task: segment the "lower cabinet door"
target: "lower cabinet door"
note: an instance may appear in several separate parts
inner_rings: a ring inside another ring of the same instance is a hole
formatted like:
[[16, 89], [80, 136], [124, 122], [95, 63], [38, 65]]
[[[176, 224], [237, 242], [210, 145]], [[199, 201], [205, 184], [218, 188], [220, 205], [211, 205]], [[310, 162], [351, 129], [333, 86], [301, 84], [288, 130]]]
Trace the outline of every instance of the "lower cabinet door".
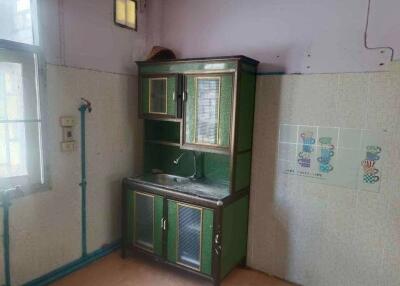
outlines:
[[203, 208], [170, 200], [168, 202], [168, 242], [167, 257], [170, 262], [176, 263], [200, 272], [211, 275], [212, 263], [212, 248], [213, 226], [213, 212], [211, 209]]
[[134, 191], [133, 200], [133, 213], [131, 214], [133, 217], [133, 244], [137, 247], [162, 256], [162, 230], [163, 208], [163, 197], [151, 194]]

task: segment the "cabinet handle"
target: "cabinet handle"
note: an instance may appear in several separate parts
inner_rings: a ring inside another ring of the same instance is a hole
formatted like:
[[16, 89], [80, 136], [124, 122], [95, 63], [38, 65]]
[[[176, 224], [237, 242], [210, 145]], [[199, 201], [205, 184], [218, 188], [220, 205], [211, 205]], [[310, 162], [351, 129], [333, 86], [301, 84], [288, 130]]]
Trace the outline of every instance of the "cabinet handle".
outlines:
[[187, 98], [186, 92], [184, 90], [182, 93], [182, 98], [183, 102], [185, 102]]
[[161, 221], [161, 229], [165, 231], [166, 229], [167, 231], [167, 220], [164, 218], [162, 218]]
[[176, 94], [174, 90], [172, 94], [173, 101], [176, 101]]
[[220, 242], [220, 236], [218, 232], [215, 236], [214, 242], [216, 242], [214, 243], [218, 245]]
[[216, 255], [220, 255], [222, 249], [223, 248], [219, 245], [215, 247], [214, 250]]

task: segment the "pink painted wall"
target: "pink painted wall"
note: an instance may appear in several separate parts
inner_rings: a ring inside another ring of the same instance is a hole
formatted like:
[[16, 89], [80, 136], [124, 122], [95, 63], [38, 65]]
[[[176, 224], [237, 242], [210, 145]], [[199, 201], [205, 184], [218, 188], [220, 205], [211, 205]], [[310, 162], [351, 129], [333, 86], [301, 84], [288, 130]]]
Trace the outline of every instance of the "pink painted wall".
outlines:
[[41, 39], [46, 59], [50, 63], [117, 73], [136, 73], [135, 60], [143, 59], [148, 49], [146, 45], [147, 29], [147, 11], [154, 11], [153, 6], [149, 2], [146, 9], [138, 9], [138, 32], [116, 26], [113, 21], [113, 1], [107, 0], [44, 0], [40, 2], [41, 22]]
[[[364, 33], [368, 4], [367, 0], [338, 1], [326, 0], [269, 0], [218, 0], [166, 0], [162, 2], [162, 17], [156, 20], [161, 21], [160, 43], [175, 50], [180, 57], [191, 57], [242, 54], [252, 57], [261, 61], [260, 71], [283, 71], [289, 73], [319, 73], [342, 72], [375, 71], [386, 70], [391, 56], [390, 49], [368, 50], [364, 48]], [[392, 32], [382, 33], [386, 26], [399, 27], [399, 18], [394, 17], [400, 5], [396, 0], [373, 1], [372, 10], [371, 32], [369, 36], [369, 45], [374, 46], [393, 44], [400, 51], [400, 35]]]
[[[136, 73], [134, 60], [143, 59], [152, 45], [159, 44], [173, 48], [180, 57], [213, 56], [235, 54], [245, 54], [261, 61], [260, 71], [283, 71], [289, 73], [311, 73], [373, 71], [386, 70], [392, 53], [389, 49], [375, 50], [367, 50], [364, 46], [364, 32], [367, 14], [368, 0], [337, 1], [327, 0], [250, 0], [246, 1], [240, 0], [146, 0], [146, 7], [139, 10], [139, 31], [135, 32], [117, 27], [113, 23], [113, 0], [41, 0], [40, 4], [43, 48], [48, 62], [119, 73]], [[394, 57], [400, 59], [400, 21], [397, 13], [400, 9], [400, 2], [396, 0], [371, 0], [370, 25], [368, 31], [368, 43], [369, 47], [384, 46], [392, 46], [395, 52]]]
[[373, 47], [376, 46], [391, 46], [394, 50], [394, 57], [396, 60], [400, 60], [400, 19], [399, 15], [400, 7], [400, 1], [396, 0], [371, 0], [371, 6], [370, 25], [368, 31], [368, 45]]

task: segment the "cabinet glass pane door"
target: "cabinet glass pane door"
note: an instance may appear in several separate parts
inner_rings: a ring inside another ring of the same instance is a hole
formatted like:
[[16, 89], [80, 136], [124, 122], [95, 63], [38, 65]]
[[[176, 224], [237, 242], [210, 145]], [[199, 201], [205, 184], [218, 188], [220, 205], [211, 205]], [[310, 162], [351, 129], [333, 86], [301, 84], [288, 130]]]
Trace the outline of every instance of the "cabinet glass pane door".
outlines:
[[196, 143], [209, 144], [218, 144], [219, 101], [220, 91], [220, 78], [216, 77], [212, 78], [197, 78], [197, 91], [196, 106], [197, 110], [196, 115], [196, 137], [195, 139]]
[[202, 213], [201, 209], [178, 204], [178, 240], [177, 259], [178, 263], [182, 264], [189, 267], [199, 270], [200, 269], [201, 253], [201, 233], [202, 217]]
[[183, 145], [200, 145], [203, 149], [206, 148], [212, 151], [218, 148], [223, 148], [227, 151], [230, 144], [231, 113], [232, 109], [233, 89], [233, 75], [229, 73], [225, 74], [211, 75], [185, 75], [184, 87], [186, 94], [184, 98], [184, 112]]
[[153, 249], [154, 243], [154, 198], [153, 196], [136, 192], [135, 195], [135, 242], [138, 246], [143, 247], [147, 249]]
[[150, 79], [150, 90], [149, 105], [149, 109], [150, 113], [162, 113], [166, 114], [167, 112], [167, 78], [152, 78], [154, 79]]

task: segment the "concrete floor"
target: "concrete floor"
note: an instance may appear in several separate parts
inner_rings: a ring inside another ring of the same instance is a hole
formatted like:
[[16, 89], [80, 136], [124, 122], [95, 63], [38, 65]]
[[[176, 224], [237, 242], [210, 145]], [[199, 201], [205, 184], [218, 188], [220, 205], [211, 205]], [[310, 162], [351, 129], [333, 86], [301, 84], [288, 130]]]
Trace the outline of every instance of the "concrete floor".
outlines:
[[[135, 258], [121, 259], [119, 253], [115, 252], [100, 260], [52, 284], [54, 286], [70, 286], [74, 285], [85, 286], [89, 286], [93, 285], [100, 286], [120, 286], [131, 286], [135, 285], [146, 286], [199, 286], [212, 285], [211, 283], [203, 279], [191, 276], [191, 275], [142, 258]], [[224, 279], [222, 286], [293, 286], [293, 285], [253, 270], [242, 268], [237, 268]]]

